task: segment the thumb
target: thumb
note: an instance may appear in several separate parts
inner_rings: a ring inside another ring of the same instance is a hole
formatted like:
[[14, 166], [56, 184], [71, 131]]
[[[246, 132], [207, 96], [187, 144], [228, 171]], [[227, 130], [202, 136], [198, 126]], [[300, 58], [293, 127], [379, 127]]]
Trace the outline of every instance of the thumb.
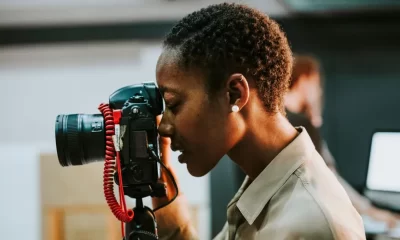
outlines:
[[[161, 135], [159, 140], [160, 146], [160, 151], [161, 155], [160, 157], [166, 168], [168, 168], [178, 187], [179, 189], [179, 182], [176, 173], [171, 164], [171, 149], [170, 147], [171, 143], [171, 139], [167, 137], [161, 137]], [[161, 170], [161, 174], [160, 178], [162, 182], [164, 182], [167, 186], [168, 191], [170, 196], [175, 194], [171, 193], [175, 191], [173, 181], [169, 175], [168, 176], [167, 169], [166, 169], [162, 167]], [[161, 123], [162, 115], [158, 115], [156, 119], [157, 119], [157, 127]]]
[[[167, 137], [164, 137], [160, 136], [159, 141], [160, 147], [161, 159], [166, 166], [169, 167], [170, 165], [170, 161], [171, 155], [170, 151], [171, 139]], [[157, 123], [157, 127], [159, 127], [160, 123], [161, 123], [162, 115], [158, 115], [156, 118]]]

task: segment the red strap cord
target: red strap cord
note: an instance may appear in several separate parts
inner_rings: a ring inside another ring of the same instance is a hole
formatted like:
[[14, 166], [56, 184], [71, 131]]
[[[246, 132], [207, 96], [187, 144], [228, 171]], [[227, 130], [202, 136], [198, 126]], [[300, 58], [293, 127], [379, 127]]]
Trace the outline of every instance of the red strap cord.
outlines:
[[[114, 145], [113, 137], [115, 137], [115, 126], [119, 127], [119, 122], [121, 115], [121, 111], [114, 111], [110, 108], [108, 104], [100, 104], [99, 108], [98, 108], [103, 115], [105, 121], [106, 141], [106, 148], [104, 168], [103, 178], [103, 182], [104, 194], [108, 205], [113, 213], [117, 219], [121, 221], [121, 228], [123, 238], [124, 236], [124, 227], [123, 223], [129, 222], [133, 219], [134, 215], [133, 211], [130, 209], [126, 210], [126, 205], [122, 180], [120, 156], [119, 148], [116, 149]], [[113, 177], [114, 177], [115, 166], [117, 168], [119, 184], [119, 194], [121, 206], [118, 203], [115, 197], [113, 187], [114, 181]]]

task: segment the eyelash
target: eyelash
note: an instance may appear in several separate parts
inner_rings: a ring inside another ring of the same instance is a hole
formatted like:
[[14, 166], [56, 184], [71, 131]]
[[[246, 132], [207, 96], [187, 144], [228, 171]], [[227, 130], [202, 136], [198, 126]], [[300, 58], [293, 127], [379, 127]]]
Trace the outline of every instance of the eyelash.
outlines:
[[179, 104], [173, 104], [171, 105], [166, 105], [166, 107], [174, 113], [174, 111], [175, 113]]
[[171, 110], [175, 109], [177, 105], [175, 104], [173, 105], [167, 105], [167, 108]]

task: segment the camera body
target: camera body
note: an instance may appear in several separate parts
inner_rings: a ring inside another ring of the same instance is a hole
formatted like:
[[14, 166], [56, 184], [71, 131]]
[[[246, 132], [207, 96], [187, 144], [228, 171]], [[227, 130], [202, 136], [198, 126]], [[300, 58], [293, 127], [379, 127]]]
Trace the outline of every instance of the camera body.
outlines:
[[[56, 125], [56, 142], [59, 161], [62, 166], [81, 165], [99, 161], [105, 161], [105, 153], [115, 151], [107, 146], [107, 138], [114, 129], [108, 127], [112, 120], [116, 126], [114, 144], [120, 152], [120, 163], [125, 194], [133, 198], [142, 198], [148, 196], [158, 197], [165, 196], [166, 192], [163, 184], [158, 183], [160, 173], [159, 160], [160, 153], [156, 117], [163, 112], [163, 104], [162, 97], [155, 84], [150, 82], [127, 86], [119, 89], [110, 95], [108, 104], [112, 118], [99, 114], [74, 114], [57, 116]], [[114, 181], [118, 184], [118, 173], [114, 173]]]
[[151, 157], [150, 151], [157, 151], [158, 147], [157, 142], [157, 132], [155, 119], [150, 111], [151, 111], [151, 105], [145, 100], [143, 96], [133, 96], [125, 103], [122, 109], [122, 114], [120, 119], [121, 133], [120, 141], [122, 141], [121, 155], [122, 175], [123, 173], [124, 184], [150, 184], [157, 180], [157, 160]]
[[[120, 109], [121, 114], [119, 123], [120, 125], [120, 139], [116, 142], [119, 142], [121, 147], [121, 160], [122, 176], [126, 195], [136, 198], [150, 196], [165, 196], [165, 186], [157, 183], [160, 174], [158, 162], [160, 154], [158, 136], [156, 117], [162, 113], [163, 109], [162, 97], [155, 85], [152, 83], [144, 83], [139, 85], [134, 85], [125, 87], [118, 90], [111, 95], [109, 100], [110, 106], [114, 111]], [[115, 182], [118, 183], [117, 175], [115, 172]]]

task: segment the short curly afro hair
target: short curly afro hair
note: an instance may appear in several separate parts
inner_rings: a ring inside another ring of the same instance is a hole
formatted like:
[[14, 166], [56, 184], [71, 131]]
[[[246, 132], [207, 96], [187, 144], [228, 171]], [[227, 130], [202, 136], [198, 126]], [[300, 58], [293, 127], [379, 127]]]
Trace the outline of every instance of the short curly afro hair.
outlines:
[[229, 3], [224, 3], [209, 6], [189, 14], [177, 23], [166, 36], [163, 44], [164, 48], [178, 49], [179, 55], [179, 64], [186, 69], [196, 69], [205, 75], [209, 92], [212, 93], [220, 90], [229, 76], [234, 73], [241, 73], [248, 79], [255, 81], [260, 96], [268, 112], [284, 112], [283, 97], [288, 88], [292, 67], [292, 53], [285, 35], [277, 23], [264, 14], [245, 5]]

